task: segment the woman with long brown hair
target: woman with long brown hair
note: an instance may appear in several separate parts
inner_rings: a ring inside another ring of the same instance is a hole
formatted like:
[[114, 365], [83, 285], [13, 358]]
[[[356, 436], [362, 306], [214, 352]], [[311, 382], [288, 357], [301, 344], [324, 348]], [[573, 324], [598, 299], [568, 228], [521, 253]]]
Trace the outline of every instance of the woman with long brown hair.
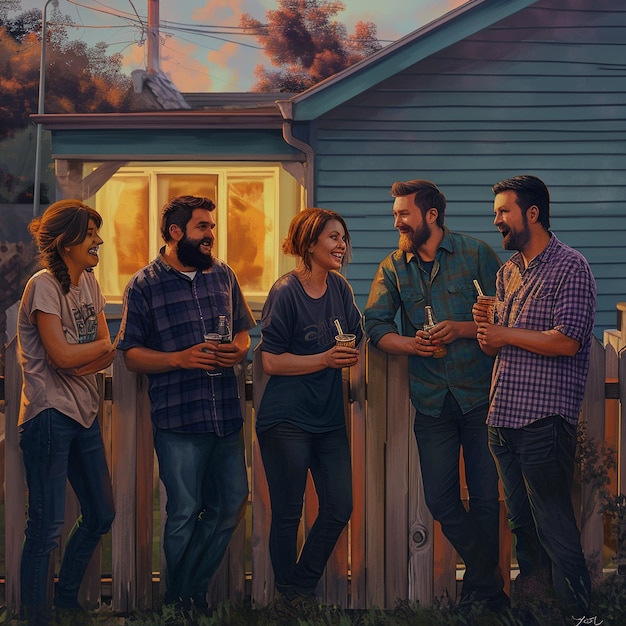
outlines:
[[40, 252], [41, 270], [31, 277], [25, 288], [18, 314], [18, 352], [23, 374], [22, 398], [18, 422], [28, 489], [28, 515], [21, 564], [21, 604], [29, 624], [48, 624], [51, 618], [51, 610], [47, 603], [50, 553], [57, 547], [64, 520], [66, 480], [70, 483], [79, 501], [81, 512], [65, 547], [53, 602], [58, 610], [79, 611], [78, 591], [89, 561], [102, 535], [109, 531], [114, 515], [111, 483], [97, 417], [99, 400], [95, 373], [111, 364], [114, 354], [104, 312], [105, 301], [92, 271], [97, 264], [99, 247], [103, 242], [98, 233], [103, 219], [95, 210], [76, 200], [63, 200], [53, 204], [29, 225]]

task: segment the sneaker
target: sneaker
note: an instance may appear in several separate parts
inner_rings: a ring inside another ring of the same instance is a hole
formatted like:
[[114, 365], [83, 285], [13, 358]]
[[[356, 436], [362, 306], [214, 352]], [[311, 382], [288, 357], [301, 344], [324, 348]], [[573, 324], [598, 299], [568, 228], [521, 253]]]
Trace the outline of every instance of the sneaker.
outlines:
[[276, 590], [274, 599], [266, 608], [266, 616], [275, 623], [286, 624], [293, 621], [296, 622], [301, 619], [307, 620], [317, 613], [319, 605], [314, 595], [301, 593], [292, 591], [282, 593]]

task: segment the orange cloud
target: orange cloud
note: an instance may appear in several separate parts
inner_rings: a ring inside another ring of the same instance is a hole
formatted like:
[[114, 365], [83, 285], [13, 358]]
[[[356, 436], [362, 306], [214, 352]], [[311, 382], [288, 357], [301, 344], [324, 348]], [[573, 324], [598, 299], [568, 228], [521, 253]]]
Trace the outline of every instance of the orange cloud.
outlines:
[[240, 77], [237, 67], [236, 58], [240, 50], [239, 46], [234, 43], [225, 43], [217, 50], [213, 50], [208, 52], [206, 57], [209, 70], [212, 74], [218, 74], [221, 78], [219, 91], [236, 91], [240, 90], [238, 83]]
[[[208, 0], [204, 6], [196, 9], [192, 13], [192, 20], [201, 23], [228, 23], [233, 24], [239, 20], [239, 16], [243, 13], [242, 6], [245, 0]], [[232, 19], [234, 17], [237, 19]]]
[[196, 58], [198, 46], [172, 37], [166, 39], [161, 48], [161, 69], [171, 78], [180, 92], [203, 92], [212, 90], [213, 80], [210, 70], [202, 61]]
[[141, 46], [136, 44], [127, 49], [124, 55], [123, 66], [131, 71], [135, 69], [146, 67], [146, 56], [147, 50], [145, 45]]
[[442, 4], [446, 7], [444, 11], [442, 11], [442, 14], [451, 10], [465, 3], [468, 0], [447, 0], [446, 2], [442, 2]]

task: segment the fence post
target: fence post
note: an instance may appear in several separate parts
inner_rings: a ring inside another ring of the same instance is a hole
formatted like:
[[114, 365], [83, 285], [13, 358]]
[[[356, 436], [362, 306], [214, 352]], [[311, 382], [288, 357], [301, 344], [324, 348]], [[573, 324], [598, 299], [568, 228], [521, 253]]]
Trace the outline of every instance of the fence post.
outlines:
[[21, 372], [17, 359], [17, 342], [15, 336], [6, 347], [5, 356], [5, 565], [6, 571], [5, 602], [10, 611], [17, 612], [20, 604], [20, 563], [25, 525], [26, 495], [25, 476], [21, 451], [19, 447], [18, 424], [22, 380]]
[[420, 473], [409, 477], [409, 452], [414, 442], [411, 428], [408, 371], [408, 357], [389, 355], [387, 359], [387, 371], [384, 379], [370, 379], [370, 384], [380, 384], [386, 382], [387, 392], [386, 406], [385, 471], [385, 507], [386, 511], [385, 532], [385, 607], [393, 607], [397, 598], [408, 598], [409, 513], [409, 493], [415, 490], [414, 480]]
[[118, 351], [113, 362], [111, 428], [112, 436], [112, 464], [111, 469], [116, 516], [112, 528], [112, 602], [116, 611], [129, 612], [137, 608], [136, 549], [136, 536], [137, 520], [136, 511], [137, 441], [137, 375], [127, 370], [125, 366], [122, 353]]
[[617, 323], [616, 327], [621, 337], [621, 345], [622, 347], [626, 346], [626, 302], [620, 302], [616, 304], [617, 314]]
[[[603, 442], [605, 438], [605, 356], [604, 348], [594, 336], [592, 340], [589, 371], [586, 383], [581, 412], [581, 420], [585, 423], [588, 436], [598, 443]], [[581, 502], [579, 511], [580, 517], [582, 547], [590, 569], [594, 575], [601, 575], [602, 571], [603, 545], [603, 521], [599, 509], [599, 504], [596, 499], [593, 485], [579, 484]]]
[[386, 507], [385, 488], [385, 446], [387, 434], [387, 355], [368, 342], [366, 352], [367, 408], [365, 450], [366, 502], [365, 512], [366, 528], [366, 602], [364, 608], [385, 607], [385, 511]]
[[364, 339], [358, 347], [360, 351], [358, 364], [350, 368], [349, 394], [351, 402], [349, 407], [350, 419], [350, 429], [349, 434], [351, 445], [351, 457], [353, 472], [353, 511], [350, 523], [351, 570], [350, 591], [350, 608], [362, 608], [366, 606], [366, 578], [367, 574], [366, 565], [366, 500], [366, 473], [363, 469], [367, 467], [365, 450], [366, 432], [366, 365], [367, 343]]
[[[268, 544], [271, 515], [269, 492], [266, 480], [254, 424], [252, 428], [252, 535], [252, 602], [261, 606], [267, 605], [274, 598], [274, 580], [273, 571], [269, 555], [269, 548]], [[258, 344], [253, 353], [253, 404], [254, 412], [258, 410], [268, 379], [263, 370], [261, 359], [261, 351]]]
[[618, 459], [617, 476], [617, 492], [621, 494], [626, 492], [626, 460], [624, 457], [624, 450], [626, 450], [626, 426], [624, 423], [624, 411], [626, 407], [626, 345], [619, 351], [618, 358], [618, 372], [619, 414], [619, 422], [618, 427], [619, 439], [617, 443], [617, 448], [619, 451]]

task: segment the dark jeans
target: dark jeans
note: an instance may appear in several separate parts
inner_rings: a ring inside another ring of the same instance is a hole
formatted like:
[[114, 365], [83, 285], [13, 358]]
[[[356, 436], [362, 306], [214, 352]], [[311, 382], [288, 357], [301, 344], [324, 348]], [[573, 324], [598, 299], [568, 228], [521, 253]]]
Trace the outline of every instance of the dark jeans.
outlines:
[[[417, 412], [414, 427], [419, 453], [426, 503], [435, 520], [440, 522], [443, 532], [465, 563], [466, 571], [463, 582], [462, 598], [466, 600], [497, 601], [503, 594], [503, 579], [499, 565], [499, 499], [497, 471], [488, 447], [488, 433], [486, 423], [487, 405], [481, 406], [464, 415], [452, 394], [447, 393], [440, 417], [436, 418]], [[469, 511], [462, 503], [460, 489], [459, 457], [462, 448], [466, 479], [469, 492]]]
[[20, 584], [22, 605], [29, 616], [46, 609], [50, 553], [57, 547], [64, 521], [67, 479], [72, 486], [80, 505], [81, 514], [71, 532], [65, 547], [54, 601], [58, 608], [78, 608], [78, 592], [89, 561], [102, 535], [110, 529], [115, 514], [114, 510], [111, 483], [99, 426], [97, 418], [88, 429], [55, 409], [46, 409], [20, 428], [20, 446], [22, 450], [28, 488], [28, 516], [21, 562]]
[[[258, 434], [258, 438], [269, 489], [272, 513], [269, 546], [276, 587], [282, 593], [292, 591], [313, 594], [339, 536], [349, 520], [352, 510], [352, 487], [349, 445], [345, 428], [322, 433], [310, 433], [288, 423], [281, 423]], [[302, 514], [303, 499], [309, 468], [313, 479], [319, 502], [318, 514], [298, 558], [297, 551], [298, 528]]]
[[192, 600], [197, 606], [206, 606], [206, 594], [210, 580], [219, 566], [235, 529], [244, 515], [248, 494], [248, 483], [242, 430], [226, 436], [220, 436], [210, 433], [182, 433], [156, 428], [154, 432], [154, 443], [159, 463], [159, 473], [167, 494], [164, 546], [167, 567], [165, 603], [180, 602], [187, 607]]
[[534, 422], [521, 429], [489, 427], [489, 445], [496, 461], [504, 489], [512, 531], [516, 539], [516, 550], [521, 576], [527, 577], [540, 576], [549, 566], [557, 597], [571, 610], [578, 610], [580, 615], [589, 615], [590, 579], [582, 549], [571, 500], [571, 492], [576, 444], [576, 428], [556, 414]]

